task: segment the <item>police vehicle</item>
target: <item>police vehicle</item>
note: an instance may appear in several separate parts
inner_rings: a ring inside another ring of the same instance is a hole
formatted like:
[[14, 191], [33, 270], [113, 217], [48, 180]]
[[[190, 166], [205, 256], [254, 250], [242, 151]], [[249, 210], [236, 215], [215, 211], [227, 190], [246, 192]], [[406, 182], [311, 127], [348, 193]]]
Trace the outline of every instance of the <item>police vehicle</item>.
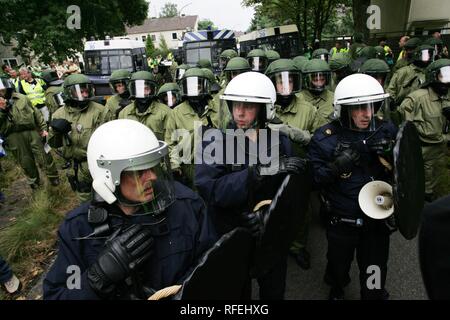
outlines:
[[145, 44], [141, 41], [126, 39], [110, 39], [106, 38], [105, 40], [86, 41], [83, 55], [85, 66], [85, 73], [91, 80], [95, 88], [96, 100], [103, 103], [113, 94], [108, 81], [113, 71], [120, 69], [125, 69], [134, 72], [144, 70], [148, 70], [148, 66], [145, 48]]
[[206, 59], [210, 61], [212, 65], [214, 73], [219, 74], [221, 71], [218, 63], [221, 52], [227, 49], [232, 49], [236, 50], [236, 40], [234, 32], [230, 30], [225, 29], [221, 30], [205, 30], [185, 33], [183, 38], [182, 53], [182, 62], [191, 66], [195, 66], [200, 59]]

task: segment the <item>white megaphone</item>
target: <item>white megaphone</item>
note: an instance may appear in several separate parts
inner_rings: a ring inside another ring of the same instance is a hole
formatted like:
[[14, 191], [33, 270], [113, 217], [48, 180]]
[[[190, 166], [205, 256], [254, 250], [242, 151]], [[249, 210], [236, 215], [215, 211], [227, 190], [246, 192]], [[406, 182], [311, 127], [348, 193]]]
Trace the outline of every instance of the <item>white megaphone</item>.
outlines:
[[362, 211], [368, 216], [374, 219], [384, 219], [388, 217], [393, 214], [394, 210], [393, 193], [392, 186], [384, 181], [373, 181], [366, 184], [361, 190], [358, 197], [359, 204]]

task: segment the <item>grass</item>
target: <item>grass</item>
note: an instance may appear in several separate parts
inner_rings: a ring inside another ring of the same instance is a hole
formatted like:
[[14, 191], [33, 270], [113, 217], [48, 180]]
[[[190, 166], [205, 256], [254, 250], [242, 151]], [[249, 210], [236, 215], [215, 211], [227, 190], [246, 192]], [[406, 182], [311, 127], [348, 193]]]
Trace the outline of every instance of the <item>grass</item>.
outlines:
[[[65, 213], [69, 210], [77, 206], [78, 202], [76, 195], [73, 193], [66, 179], [61, 173], [61, 185], [57, 187], [46, 186], [39, 190], [35, 191], [30, 199], [30, 202], [16, 218], [15, 222], [5, 228], [0, 230], [0, 255], [6, 259], [15, 273], [22, 281], [24, 285], [23, 293], [30, 289], [33, 283], [40, 274], [44, 271], [44, 267], [46, 263], [55, 252], [56, 234], [56, 230], [64, 218]], [[16, 169], [12, 167], [7, 172], [5, 169], [11, 165], [5, 163], [4, 169], [5, 174], [0, 181], [0, 185], [4, 186], [13, 182]], [[0, 292], [0, 299], [10, 299], [14, 297], [6, 296]], [[21, 172], [17, 167], [17, 174]]]

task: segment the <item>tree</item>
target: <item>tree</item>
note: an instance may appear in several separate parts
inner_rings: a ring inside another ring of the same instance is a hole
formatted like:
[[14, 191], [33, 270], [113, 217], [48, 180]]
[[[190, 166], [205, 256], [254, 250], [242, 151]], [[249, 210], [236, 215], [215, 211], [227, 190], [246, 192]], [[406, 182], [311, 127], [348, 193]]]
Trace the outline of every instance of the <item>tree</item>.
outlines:
[[146, 42], [145, 47], [146, 45], [146, 55], [149, 57], [153, 57], [155, 51], [155, 47], [152, 39], [150, 35], [147, 35]]
[[367, 27], [367, 17], [368, 19], [367, 10], [368, 6], [370, 6], [371, 2], [370, 0], [353, 0], [353, 10], [354, 30], [355, 32], [363, 34], [366, 41], [369, 37], [369, 30]]
[[163, 57], [166, 57], [170, 51], [170, 49], [169, 49], [166, 41], [163, 35], [161, 35], [160, 46], [159, 45], [160, 53]]
[[160, 13], [159, 17], [161, 18], [170, 17], [174, 17], [178, 16], [178, 9], [177, 4], [176, 4], [168, 2], [166, 3], [165, 3]]
[[203, 19], [198, 22], [198, 30], [208, 30], [210, 27], [210, 30], [217, 30], [217, 28], [211, 20], [207, 19]]
[[[126, 1], [116, 0], [94, 0], [90, 1], [78, 0], [62, 0], [34, 1], [22, 0], [10, 1], [0, 0], [2, 25], [0, 33], [7, 42], [13, 39], [17, 40], [17, 46], [14, 50], [15, 55], [20, 55], [26, 59], [37, 58], [42, 62], [61, 61], [69, 57], [75, 57], [76, 52], [83, 52], [83, 39], [94, 37], [98, 39], [104, 39], [106, 35], [113, 36], [125, 34], [125, 26], [141, 25], [147, 16], [148, 4], [145, 0], [130, 0]], [[74, 17], [79, 19], [80, 25], [69, 28], [67, 22]], [[67, 10], [70, 5], [76, 5], [79, 9], [79, 17], [76, 13]]]

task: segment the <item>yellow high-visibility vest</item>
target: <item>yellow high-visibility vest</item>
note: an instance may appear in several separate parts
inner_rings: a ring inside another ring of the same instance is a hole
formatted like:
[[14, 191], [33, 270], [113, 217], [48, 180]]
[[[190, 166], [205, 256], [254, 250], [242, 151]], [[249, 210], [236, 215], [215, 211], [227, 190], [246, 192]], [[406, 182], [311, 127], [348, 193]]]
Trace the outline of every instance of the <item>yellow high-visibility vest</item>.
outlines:
[[37, 84], [33, 86], [33, 85], [24, 80], [21, 80], [20, 82], [24, 92], [31, 102], [34, 107], [39, 104], [41, 105], [45, 104], [45, 91], [43, 87], [44, 87], [45, 83], [40, 79], [35, 79]]

